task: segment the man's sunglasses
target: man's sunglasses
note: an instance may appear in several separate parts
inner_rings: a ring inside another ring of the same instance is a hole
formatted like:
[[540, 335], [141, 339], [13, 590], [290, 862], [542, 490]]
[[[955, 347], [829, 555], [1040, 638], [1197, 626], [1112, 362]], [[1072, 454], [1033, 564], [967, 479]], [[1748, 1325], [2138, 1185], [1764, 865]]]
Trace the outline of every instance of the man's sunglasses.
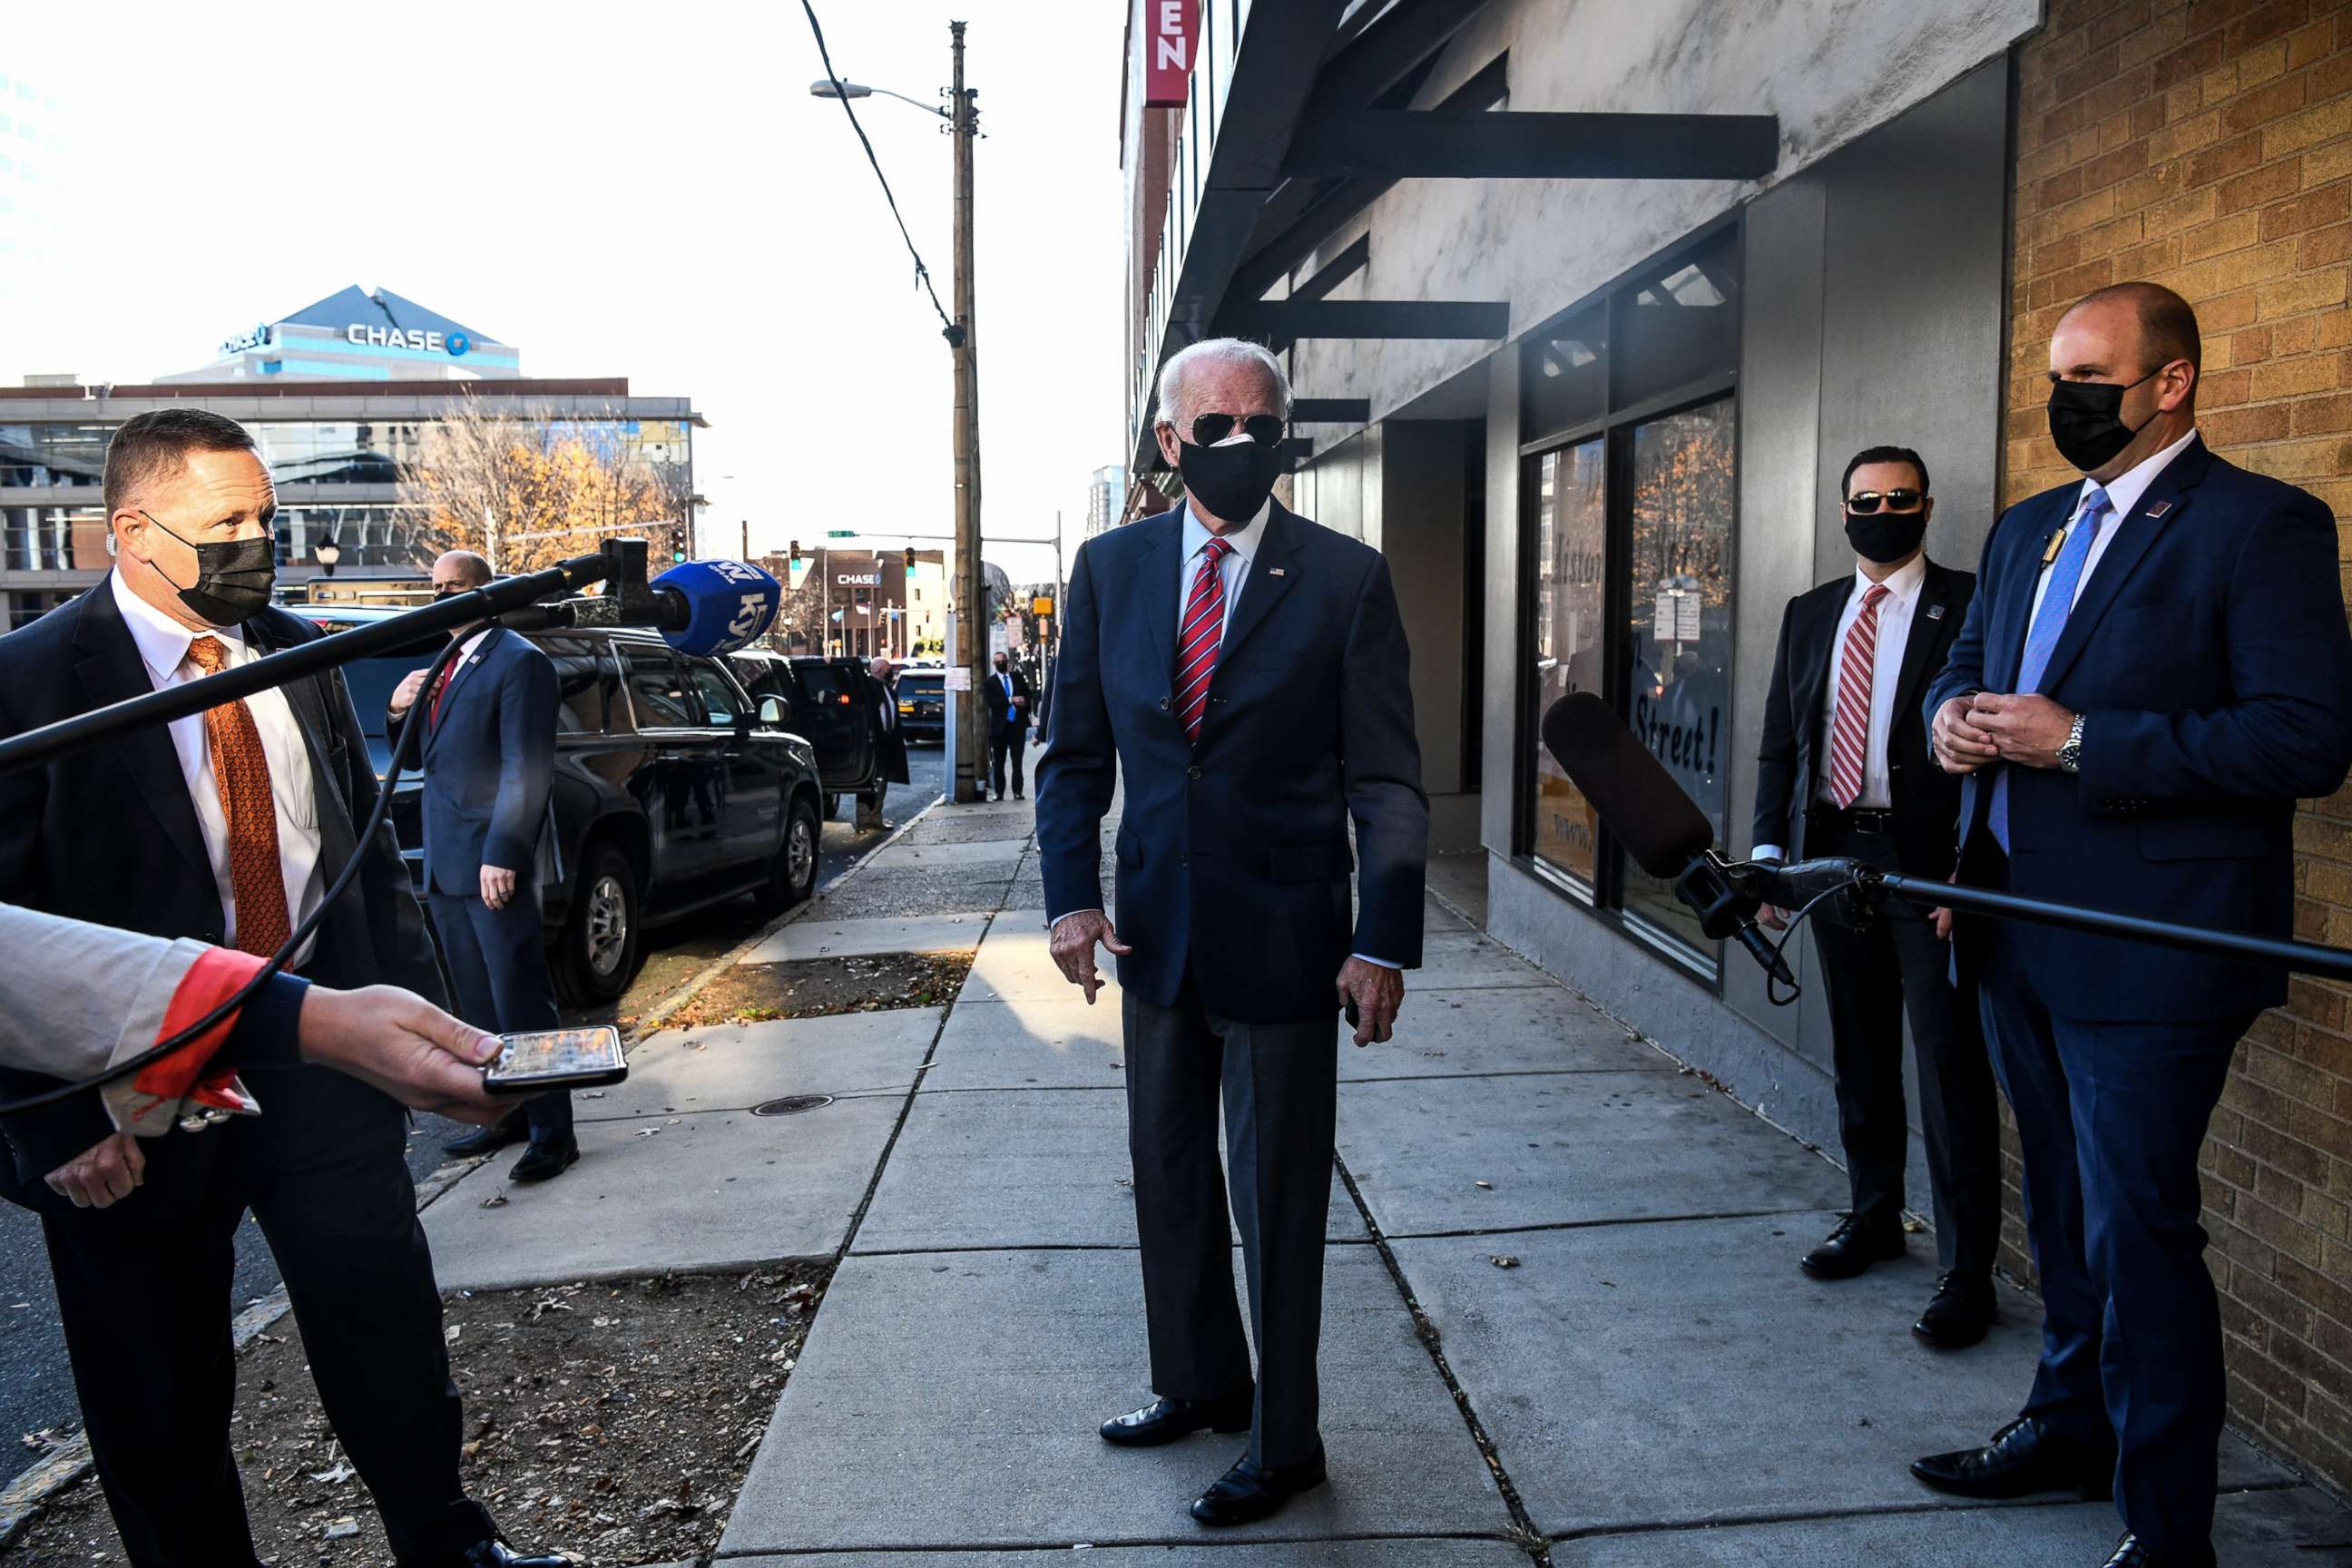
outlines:
[[1237, 426], [1256, 444], [1268, 447], [1276, 445], [1282, 439], [1286, 422], [1279, 416], [1271, 415], [1237, 416], [1223, 413], [1205, 413], [1197, 416], [1192, 426], [1192, 444], [1204, 447], [1213, 446], [1229, 438]]
[[1919, 509], [1925, 498], [1922, 491], [1911, 489], [1895, 489], [1884, 492], [1873, 491], [1856, 492], [1847, 498], [1845, 505], [1848, 511], [1859, 515], [1869, 515], [1878, 512], [1884, 504], [1885, 510], [1895, 512], [1909, 512]]

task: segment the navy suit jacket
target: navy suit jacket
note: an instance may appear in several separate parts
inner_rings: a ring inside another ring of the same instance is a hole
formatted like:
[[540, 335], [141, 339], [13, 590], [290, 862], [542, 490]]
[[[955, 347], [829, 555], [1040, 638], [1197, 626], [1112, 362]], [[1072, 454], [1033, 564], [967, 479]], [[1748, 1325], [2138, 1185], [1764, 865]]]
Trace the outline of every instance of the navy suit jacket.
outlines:
[[[1413, 967], [1420, 963], [1428, 817], [1412, 711], [1407, 645], [1384, 557], [1274, 503], [1220, 651], [1197, 743], [1188, 743], [1172, 705], [1182, 513], [1171, 512], [1100, 534], [1081, 547], [1072, 569], [1045, 752], [1036, 764], [1038, 838], [1049, 916], [1102, 906], [1099, 824], [1121, 783], [1126, 795], [1116, 847], [1116, 929], [1133, 952], [1118, 961], [1121, 986], [1160, 1006], [1172, 1005], [1189, 971], [1208, 1009], [1242, 1023], [1309, 1022], [1336, 1011], [1335, 979], [1352, 952]], [[1359, 907], [1351, 921], [1348, 825], [1352, 816], [1360, 866]]]
[[[2038, 689], [2086, 720], [2079, 773], [2016, 767], [2010, 788], [2011, 885], [2016, 893], [2221, 930], [2284, 937], [2292, 933], [2292, 821], [2297, 798], [2331, 795], [2352, 766], [2352, 635], [2347, 635], [2333, 514], [2314, 495], [2218, 458], [2197, 439], [2161, 470], [2106, 548], [2074, 607]], [[2053, 1013], [2095, 1021], [2221, 1019], [2284, 1002], [2284, 972], [2166, 949], [2034, 927], [2025, 945], [2029, 978]], [[2002, 515], [1985, 547], [1976, 596], [1948, 662], [1924, 700], [1927, 721], [1950, 697], [2013, 688], [2045, 549], [2074, 510], [2078, 482], [2025, 500]], [[1961, 797], [1961, 877], [1967, 879], [1991, 791], [1991, 770], [1969, 774]]]
[[557, 720], [558, 683], [551, 659], [526, 638], [501, 626], [491, 629], [471, 657], [460, 660], [435, 721], [423, 695], [410, 713], [428, 722], [422, 742], [422, 813], [426, 888], [434, 892], [478, 896], [480, 868], [486, 864], [516, 871], [523, 884], [534, 879], [535, 858], [548, 814]]

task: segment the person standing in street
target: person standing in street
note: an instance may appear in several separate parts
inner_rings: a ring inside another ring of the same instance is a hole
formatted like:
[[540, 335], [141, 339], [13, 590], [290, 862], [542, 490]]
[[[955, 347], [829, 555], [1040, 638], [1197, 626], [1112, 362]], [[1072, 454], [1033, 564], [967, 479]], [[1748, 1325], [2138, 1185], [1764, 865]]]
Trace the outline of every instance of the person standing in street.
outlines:
[[[1339, 1010], [1345, 1006], [1359, 1047], [1388, 1039], [1404, 992], [1402, 970], [1420, 963], [1429, 816], [1412, 711], [1407, 642], [1384, 557], [1291, 512], [1272, 499], [1291, 393], [1279, 361], [1260, 345], [1220, 338], [1171, 355], [1159, 380], [1158, 444], [1188, 491], [1182, 510], [1092, 538], [1076, 553], [1056, 675], [1054, 732], [1039, 761], [1038, 838], [1055, 963], [1094, 1002], [1097, 943], [1118, 958], [1133, 1170], [1154, 1403], [1099, 1428], [1111, 1445], [1158, 1445], [1203, 1430], [1251, 1433], [1248, 1451], [1191, 1507], [1200, 1524], [1226, 1527], [1265, 1518], [1326, 1479], [1318, 1374], [1325, 1236], [1333, 1168]], [[1100, 824], [1119, 786], [1126, 797], [1116, 848], [1116, 930], [1100, 889]], [[1249, 1332], [1235, 1304], [1229, 1223], [1241, 1237], [1250, 1302]], [[1360, 875], [1351, 914], [1349, 821]], [[1219, 1165], [1220, 1104], [1232, 1184]]]
[[876, 723], [877, 780], [870, 795], [859, 795], [856, 824], [859, 831], [887, 830], [893, 826], [884, 816], [888, 784], [910, 783], [908, 755], [896, 696], [897, 673], [888, 658], [877, 656], [871, 660], [866, 696]]
[[[2295, 802], [2336, 791], [2352, 767], [2352, 660], [2331, 510], [2311, 493], [2228, 463], [2206, 447], [2195, 423], [2202, 344], [2192, 308], [2168, 289], [2137, 281], [2094, 291], [2061, 317], [2050, 343], [2048, 425], [2059, 453], [2085, 477], [2010, 508], [1987, 541], [1977, 595], [1948, 664], [1924, 700], [1937, 762], [1963, 782], [1958, 881], [2218, 931], [2292, 935]], [[2061, 1489], [2115, 1498], [2126, 1530], [2108, 1568], [2210, 1568], [2224, 1394], [2221, 1326], [2204, 1250], [2198, 1155], [2238, 1041], [2263, 1009], [2287, 1000], [2283, 970], [2041, 926], [1963, 919], [1956, 936], [1961, 970], [1980, 975], [1983, 1024], [2020, 1131], [2028, 1226], [2045, 1304], [2041, 1362], [2022, 1412], [1983, 1447], [1917, 1459], [1913, 1473], [1938, 1490], [1986, 1499]]]
[[[273, 1079], [266, 1114], [145, 1141], [136, 1151], [113, 1127], [98, 1090], [0, 1121], [12, 1159], [0, 1164], [0, 1194], [40, 1215], [91, 1457], [134, 1568], [249, 1568], [257, 1560], [230, 1437], [236, 1363], [227, 1353], [235, 1232], [250, 1210], [284, 1277], [309, 1363], [333, 1432], [371, 1492], [404, 1568], [557, 1568], [563, 1558], [517, 1555], [459, 1482], [463, 1412], [448, 1363], [432, 1264], [404, 1159], [405, 1117], [394, 1099], [358, 1079], [311, 1065]], [[342, 677], [330, 670], [0, 776], [0, 887], [25, 907], [135, 931], [270, 955], [322, 909], [315, 931], [288, 956], [292, 973], [331, 987], [395, 984], [437, 1005], [446, 994], [390, 824], [362, 843], [379, 784]], [[224, 416], [184, 406], [134, 416], [113, 434], [101, 480], [114, 565], [98, 585], [0, 642], [0, 733], [14, 734], [230, 668], [322, 635], [315, 624], [270, 606], [277, 496], [251, 435]], [[0, 1072], [0, 1096], [47, 1087], [47, 1080]], [[355, 881], [331, 904], [324, 893], [357, 860]]]
[[[1765, 708], [1752, 839], [1757, 860], [1848, 856], [1916, 878], [1943, 881], [1952, 873], [1959, 781], [1932, 765], [1916, 700], [1956, 638], [1976, 586], [1973, 575], [1932, 563], [1924, 545], [1934, 508], [1925, 460], [1909, 448], [1874, 446], [1849, 461], [1842, 486], [1843, 526], [1855, 552], [1855, 571], [1791, 599], [1784, 615]], [[1831, 1021], [1842, 1136], [1853, 1206], [1801, 1266], [1816, 1279], [1843, 1279], [1902, 1255], [1908, 1119], [1902, 1079], [1906, 1010], [1916, 1045], [1921, 1112], [1937, 1226], [1940, 1283], [1912, 1332], [1937, 1348], [1963, 1348], [1980, 1342], [1995, 1314], [1992, 1276], [2000, 1227], [1999, 1125], [1995, 1087], [1972, 996], [1960, 994], [1949, 976], [1949, 914], [1892, 902], [1859, 925], [1835, 901], [1818, 910], [1812, 922]], [[1766, 924], [1784, 927], [1784, 912], [1767, 910]]]
[[[554, 845], [549, 824], [558, 704], [557, 682], [551, 660], [526, 638], [504, 626], [480, 625], [452, 631], [463, 648], [432, 692], [425, 693], [423, 668], [405, 678], [391, 697], [387, 731], [395, 741], [422, 701], [422, 816], [427, 902], [462, 1016], [477, 1026], [506, 1034], [553, 1029], [561, 1020], [545, 945], [541, 862]], [[555, 1090], [532, 1097], [505, 1120], [449, 1142], [446, 1151], [461, 1158], [487, 1154], [528, 1136], [529, 1146], [508, 1174], [514, 1183], [537, 1183], [561, 1174], [579, 1159], [570, 1091]], [[431, 569], [436, 600], [478, 588], [494, 580], [487, 560], [462, 549], [443, 553]]]
[[1012, 797], [1023, 799], [1025, 786], [1025, 753], [1034, 691], [1028, 679], [1003, 651], [993, 656], [993, 669], [984, 690], [989, 704], [992, 798], [1000, 802], [1005, 797], [1009, 758]]

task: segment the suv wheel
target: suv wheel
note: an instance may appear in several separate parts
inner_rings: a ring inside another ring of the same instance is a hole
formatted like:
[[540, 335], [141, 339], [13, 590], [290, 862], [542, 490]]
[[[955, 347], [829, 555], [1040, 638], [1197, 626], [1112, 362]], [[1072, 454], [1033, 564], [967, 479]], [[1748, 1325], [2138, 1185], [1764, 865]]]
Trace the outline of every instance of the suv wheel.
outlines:
[[614, 843], [601, 842], [593, 847], [586, 858], [562, 939], [561, 968], [570, 991], [582, 1004], [592, 1005], [613, 1001], [625, 990], [636, 969], [643, 913], [636, 878], [626, 856]]
[[814, 895], [818, 873], [821, 833], [814, 808], [805, 796], [793, 796], [787, 816], [783, 840], [773, 858], [770, 878], [758, 894], [762, 913], [774, 916], [806, 900]]

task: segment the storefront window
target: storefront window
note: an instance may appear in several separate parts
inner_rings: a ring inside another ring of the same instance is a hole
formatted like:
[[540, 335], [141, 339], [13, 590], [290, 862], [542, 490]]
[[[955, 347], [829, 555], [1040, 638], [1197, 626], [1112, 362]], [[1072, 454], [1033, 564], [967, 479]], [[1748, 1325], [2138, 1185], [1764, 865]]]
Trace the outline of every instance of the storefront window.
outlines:
[[1626, 284], [1538, 330], [1521, 348], [1525, 521], [1526, 753], [1519, 800], [1520, 846], [1532, 863], [1607, 919], [1679, 955], [1692, 971], [1712, 977], [1717, 951], [1664, 883], [1634, 866], [1535, 736], [1549, 706], [1572, 691], [1601, 694], [1725, 837], [1732, 726], [1730, 694], [1739, 237], [1728, 226], [1635, 273]]
[[[1538, 461], [1536, 599], [1533, 621], [1537, 715], [1572, 691], [1602, 691], [1606, 518], [1602, 440], [1595, 439], [1543, 454]], [[1597, 816], [1550, 754], [1538, 748], [1532, 847], [1534, 854], [1591, 891], [1596, 883]]]

